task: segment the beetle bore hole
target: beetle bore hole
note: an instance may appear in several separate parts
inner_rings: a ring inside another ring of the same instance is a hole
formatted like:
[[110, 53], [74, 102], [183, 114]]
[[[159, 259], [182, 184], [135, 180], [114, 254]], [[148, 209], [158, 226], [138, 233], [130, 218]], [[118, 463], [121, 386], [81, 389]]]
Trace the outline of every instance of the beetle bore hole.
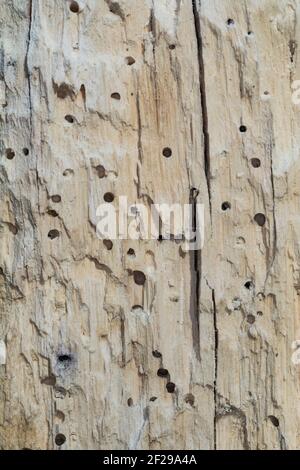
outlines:
[[260, 159], [256, 158], [252, 158], [251, 161], [251, 163], [252, 167], [257, 168], [259, 168], [261, 166], [261, 162]]
[[48, 238], [50, 238], [52, 240], [59, 237], [59, 231], [55, 229], [53, 229], [49, 231], [48, 234]]
[[166, 388], [168, 392], [169, 393], [174, 393], [175, 389], [175, 384], [173, 382], [169, 382], [166, 384]]
[[241, 133], [245, 133], [247, 131], [247, 127], [245, 125], [241, 125], [239, 129]]
[[247, 321], [249, 324], [253, 324], [255, 321], [255, 316], [251, 314], [248, 314], [247, 317]]
[[111, 94], [111, 98], [115, 99], [116, 100], [120, 100], [121, 98], [120, 94], [116, 92], [115, 92]]
[[227, 201], [226, 201], [222, 203], [221, 208], [223, 211], [229, 210], [231, 208], [231, 204]]
[[157, 375], [160, 377], [164, 377], [168, 376], [169, 373], [167, 369], [161, 368], [160, 367], [157, 371]]
[[55, 436], [55, 441], [56, 445], [60, 446], [64, 444], [66, 442], [66, 438], [64, 434], [63, 434], [60, 433]]
[[113, 246], [113, 242], [112, 241], [108, 239], [104, 239], [103, 242], [104, 246], [106, 247], [108, 251], [112, 250]]
[[11, 148], [7, 148], [9, 149], [6, 149], [6, 158], [10, 160], [11, 160], [15, 157], [15, 153]]
[[62, 363], [71, 362], [72, 359], [70, 355], [64, 354], [58, 356], [58, 361]]
[[114, 198], [114, 195], [112, 193], [108, 192], [104, 194], [104, 201], [108, 203], [109, 203], [113, 202]]
[[127, 65], [131, 66], [132, 65], [135, 63], [135, 59], [133, 57], [129, 56], [128, 57], [127, 55], [126, 60]]
[[153, 352], [152, 350], [152, 355], [156, 358], [161, 358], [162, 356], [162, 355], [158, 350], [154, 350]]
[[173, 44], [171, 44], [170, 46], [169, 44], [169, 49], [172, 50], [173, 50], [177, 47]]
[[172, 151], [169, 147], [165, 147], [162, 152], [163, 156], [167, 158], [170, 158], [172, 155]]
[[53, 217], [57, 217], [58, 215], [58, 214], [55, 210], [51, 209], [50, 209], [47, 211], [48, 215], [49, 215]]
[[279, 422], [278, 418], [274, 417], [276, 416], [271, 415], [269, 416], [268, 417], [273, 425], [276, 427], [279, 427]]
[[156, 396], [152, 396], [150, 399], [151, 402], [153, 402], [158, 399], [157, 398]]
[[144, 285], [146, 280], [146, 278], [145, 274], [141, 271], [135, 271], [133, 272], [134, 282], [138, 285]]
[[104, 167], [105, 166], [99, 165], [96, 168], [96, 169], [98, 176], [100, 179], [105, 177], [106, 173], [106, 171]]
[[189, 404], [190, 406], [194, 406], [195, 400], [195, 398], [193, 394], [189, 393], [186, 396], [185, 394], [185, 399], [184, 397], [185, 402]]
[[247, 281], [244, 285], [245, 288], [249, 290], [253, 288], [254, 286], [253, 282], [251, 281]]
[[70, 5], [70, 11], [74, 13], [79, 13], [79, 5], [76, 1], [72, 1]]
[[255, 222], [260, 226], [263, 226], [265, 224], [266, 220], [266, 219], [265, 215], [261, 213], [257, 213], [254, 217]]
[[51, 196], [51, 198], [52, 202], [57, 203], [61, 202], [61, 196], [59, 195], [55, 195]]
[[135, 252], [133, 248], [129, 248], [127, 252], [127, 255], [130, 257], [135, 257]]
[[133, 399], [130, 397], [129, 399], [128, 397], [127, 404], [129, 407], [133, 406]]
[[29, 149], [27, 148], [23, 148], [23, 153], [26, 157], [29, 153]]
[[229, 26], [233, 26], [235, 23], [233, 19], [229, 18], [228, 20], [227, 18], [227, 25]]
[[71, 115], [66, 115], [65, 118], [66, 121], [72, 124], [73, 122], [74, 124], [74, 117]]

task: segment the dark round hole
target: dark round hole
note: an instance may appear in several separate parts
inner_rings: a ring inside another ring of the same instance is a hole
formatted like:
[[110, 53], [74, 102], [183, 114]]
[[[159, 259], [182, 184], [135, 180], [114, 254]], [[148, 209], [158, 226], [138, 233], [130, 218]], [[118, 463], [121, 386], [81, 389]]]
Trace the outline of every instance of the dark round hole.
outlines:
[[226, 201], [222, 203], [221, 207], [223, 211], [229, 210], [231, 208], [231, 204], [227, 201]]
[[111, 94], [111, 98], [118, 100], [122, 99], [121, 98], [120, 94], [116, 92], [115, 92]]
[[167, 158], [171, 157], [172, 155], [172, 151], [169, 147], [165, 147], [162, 152], [163, 156]]
[[255, 316], [251, 314], [248, 314], [247, 317], [247, 322], [251, 324], [253, 324], [255, 321]]
[[157, 371], [157, 375], [160, 377], [164, 377], [168, 376], [169, 373], [167, 369], [161, 368], [160, 367]]
[[133, 248], [129, 248], [127, 252], [127, 255], [133, 257], [135, 256], [135, 252]]
[[252, 281], [247, 281], [244, 285], [245, 288], [249, 290], [253, 288], [254, 286]]
[[105, 166], [100, 165], [99, 164], [96, 168], [97, 173], [99, 178], [101, 178], [105, 177], [106, 173], [106, 171], [104, 167]]
[[169, 49], [172, 50], [173, 50], [177, 47], [173, 44], [171, 44], [170, 46], [169, 44]]
[[245, 125], [241, 125], [239, 129], [241, 133], [245, 133], [247, 131], [247, 127]]
[[51, 196], [51, 198], [52, 202], [57, 203], [61, 202], [61, 196], [59, 195], [55, 195]]
[[7, 148], [5, 154], [6, 152], [6, 158], [10, 160], [11, 160], [15, 157], [15, 153], [11, 148]]
[[192, 406], [194, 406], [195, 400], [195, 398], [193, 394], [189, 393], [185, 396], [184, 400], [185, 398], [185, 402]]
[[78, 5], [77, 1], [72, 1], [70, 5], [70, 11], [74, 13], [78, 13], [79, 11], [79, 3]]
[[109, 252], [113, 247], [113, 243], [112, 241], [108, 239], [104, 239], [103, 242], [103, 243]]
[[130, 397], [129, 399], [128, 397], [127, 404], [129, 407], [133, 406], [133, 399]]
[[55, 436], [55, 441], [56, 445], [60, 446], [64, 444], [66, 442], [66, 438], [64, 434], [63, 434], [60, 433]]
[[255, 168], [259, 168], [261, 166], [261, 162], [260, 159], [256, 158], [252, 158], [251, 161], [251, 165]]
[[263, 312], [262, 311], [258, 311], [257, 314], [259, 316], [263, 316]]
[[151, 402], [153, 402], [158, 399], [157, 398], [156, 396], [152, 396], [150, 399]]
[[169, 382], [166, 384], [166, 388], [169, 393], [174, 393], [175, 389], [175, 384], [173, 382]]
[[48, 232], [48, 237], [52, 240], [58, 237], [59, 237], [59, 231], [55, 229], [53, 229]]
[[104, 194], [104, 201], [108, 203], [109, 203], [113, 202], [114, 198], [114, 195], [112, 193], [108, 192]]
[[230, 26], [234, 25], [234, 20], [230, 18], [228, 19], [227, 20], [227, 25]]
[[71, 115], [66, 115], [65, 118], [66, 121], [70, 123], [74, 123], [74, 117]]
[[278, 418], [274, 417], [276, 416], [271, 415], [269, 416], [268, 417], [273, 425], [276, 427], [279, 427], [279, 422]]
[[72, 360], [70, 355], [66, 354], [63, 354], [58, 356], [58, 361], [63, 363], [68, 362]]
[[257, 213], [254, 217], [255, 222], [260, 226], [263, 226], [265, 224], [266, 220], [266, 219], [265, 215], [261, 213]]
[[134, 280], [137, 285], [144, 285], [146, 280], [145, 274], [141, 271], [134, 271], [133, 274]]
[[131, 66], [132, 65], [135, 63], [135, 59], [133, 57], [129, 56], [127, 58], [126, 56], [126, 61], [127, 65]]
[[133, 311], [138, 310], [143, 310], [143, 307], [140, 305], [133, 305], [131, 310]]
[[48, 215], [49, 215], [53, 217], [57, 217], [58, 215], [58, 214], [55, 210], [51, 209], [50, 209], [47, 211]]
[[162, 356], [162, 354], [157, 350], [153, 350], [155, 351], [152, 351], [153, 356], [156, 358], [161, 358]]
[[23, 153], [26, 157], [29, 153], [29, 149], [27, 148], [23, 148]]

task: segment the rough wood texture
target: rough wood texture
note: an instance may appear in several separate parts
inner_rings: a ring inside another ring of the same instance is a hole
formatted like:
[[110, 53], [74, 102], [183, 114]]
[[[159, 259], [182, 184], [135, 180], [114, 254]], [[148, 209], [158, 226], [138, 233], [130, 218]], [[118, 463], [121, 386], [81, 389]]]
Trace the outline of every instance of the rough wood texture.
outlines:
[[[284, 449], [299, 448], [299, 368], [291, 361], [293, 343], [299, 335], [300, 252], [299, 186], [299, 106], [293, 105], [291, 85], [300, 75], [297, 46], [300, 6], [296, 0], [201, 0], [201, 6], [197, 0], [90, 0], [75, 2], [64, 0], [0, 0], [0, 102], [1, 112], [0, 286], [1, 318], [0, 343], [0, 377], [1, 383], [0, 448], [64, 449]], [[96, 210], [106, 192], [127, 196], [129, 203], [188, 203], [193, 198], [205, 205], [205, 240], [203, 250], [185, 254], [174, 240], [114, 240], [111, 251], [95, 236]], [[147, 279], [143, 287], [134, 283], [133, 270], [143, 271]], [[168, 378], [157, 376], [159, 367], [169, 370]], [[164, 146], [172, 148], [172, 158], [162, 156]], [[167, 392], [167, 381], [175, 383], [175, 393]], [[119, 92], [120, 100], [110, 96]]]

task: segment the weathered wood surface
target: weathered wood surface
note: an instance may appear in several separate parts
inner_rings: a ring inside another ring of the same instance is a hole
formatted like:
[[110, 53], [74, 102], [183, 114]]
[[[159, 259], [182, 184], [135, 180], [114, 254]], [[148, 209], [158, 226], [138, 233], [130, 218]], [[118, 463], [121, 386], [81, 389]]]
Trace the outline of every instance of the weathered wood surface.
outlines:
[[[0, 446], [5, 449], [134, 449], [294, 449], [299, 447], [299, 367], [292, 362], [293, 343], [299, 336], [300, 253], [299, 184], [299, 107], [293, 103], [291, 84], [300, 77], [298, 50], [300, 7], [296, 0], [201, 0], [201, 6], [197, 0], [90, 0], [75, 2], [64, 0], [0, 0], [0, 110], [1, 114], [0, 207], [0, 298], [1, 306], [0, 381], [1, 385]], [[205, 207], [205, 240], [203, 250], [184, 254], [179, 244], [169, 240], [114, 241], [111, 251], [95, 236], [96, 210], [106, 192], [127, 196], [129, 203], [189, 203], [192, 193]], [[137, 269], [147, 276], [144, 286], [137, 285], [132, 274]], [[173, 149], [170, 159], [161, 155], [164, 147]], [[158, 377], [158, 368], [168, 369], [168, 378]], [[175, 383], [175, 391], [169, 394], [166, 383]], [[52, 230], [57, 230], [59, 237], [49, 238]], [[119, 92], [120, 100], [110, 96]], [[99, 164], [106, 169], [103, 177]]]

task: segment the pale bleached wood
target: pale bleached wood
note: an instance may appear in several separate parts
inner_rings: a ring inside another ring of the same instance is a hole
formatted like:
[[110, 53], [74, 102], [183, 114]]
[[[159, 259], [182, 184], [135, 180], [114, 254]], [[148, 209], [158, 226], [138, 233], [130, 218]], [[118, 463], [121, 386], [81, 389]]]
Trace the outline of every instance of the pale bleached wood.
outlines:
[[[292, 363], [292, 343], [299, 337], [299, 194], [298, 133], [299, 109], [292, 101], [291, 82], [300, 78], [297, 54], [299, 8], [296, 1], [273, 0], [238, 2], [231, 0], [162, 0], [79, 0], [79, 13], [71, 12], [69, 0], [0, 0], [0, 107], [1, 115], [0, 284], [1, 288], [0, 373], [1, 392], [0, 447], [6, 449], [224, 449], [296, 449], [299, 445], [299, 366]], [[205, 206], [205, 240], [203, 250], [184, 254], [180, 245], [170, 240], [114, 240], [111, 251], [96, 237], [96, 209], [107, 191], [117, 196], [126, 195], [130, 203], [189, 203], [193, 197]], [[145, 272], [146, 285], [138, 286], [132, 277], [135, 270]], [[267, 221], [262, 228], [253, 220], [256, 213], [264, 213]], [[157, 376], [158, 368], [168, 369], [169, 379]], [[175, 393], [167, 393], [167, 379], [175, 383]], [[67, 438], [61, 447], [54, 441], [59, 433]], [[172, 148], [172, 158], [162, 156], [164, 146]], [[69, 355], [71, 360], [62, 366], [58, 355]], [[58, 230], [60, 237], [51, 240], [48, 236], [50, 230]], [[250, 159], [259, 158], [262, 166], [254, 169]], [[99, 178], [98, 165], [106, 169], [105, 177]], [[221, 203], [229, 201], [231, 208], [223, 212]], [[66, 114], [74, 117], [73, 124], [65, 120]], [[241, 134], [239, 126], [247, 125], [247, 132]], [[119, 92], [120, 101], [110, 97]], [[136, 256], [126, 254], [131, 247]]]

